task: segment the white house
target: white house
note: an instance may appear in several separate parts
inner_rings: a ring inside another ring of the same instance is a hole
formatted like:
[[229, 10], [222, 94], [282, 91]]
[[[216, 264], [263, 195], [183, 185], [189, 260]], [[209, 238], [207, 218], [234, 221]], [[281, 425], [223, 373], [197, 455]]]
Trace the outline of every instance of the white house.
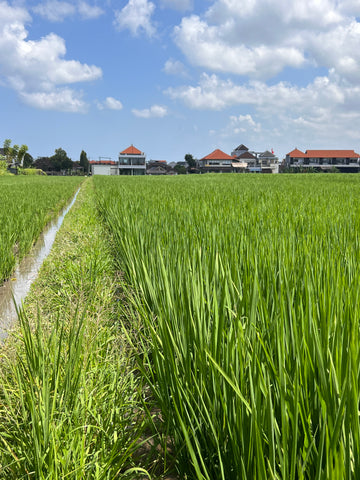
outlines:
[[132, 144], [131, 146], [119, 153], [118, 166], [118, 175], [146, 175], [146, 155], [135, 147]]
[[132, 145], [118, 154], [118, 161], [113, 161], [109, 159], [100, 159], [97, 161], [90, 161], [92, 174], [95, 175], [145, 175], [146, 171], [146, 155], [135, 147]]
[[109, 160], [101, 160], [95, 161], [93, 160], [89, 162], [91, 166], [91, 171], [93, 175], [118, 175], [118, 169], [117, 162]]

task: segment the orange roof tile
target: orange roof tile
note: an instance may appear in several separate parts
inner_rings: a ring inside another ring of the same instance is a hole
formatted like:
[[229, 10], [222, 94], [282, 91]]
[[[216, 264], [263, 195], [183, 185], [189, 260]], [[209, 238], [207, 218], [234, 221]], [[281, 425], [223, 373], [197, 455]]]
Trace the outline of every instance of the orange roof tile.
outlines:
[[217, 149], [213, 151], [213, 152], [206, 156], [201, 159], [204, 160], [232, 160], [235, 158], [225, 153], [219, 149]]
[[287, 154], [288, 155], [293, 158], [360, 158], [360, 155], [352, 150], [306, 150], [305, 153], [295, 148], [294, 150]]
[[307, 157], [316, 158], [360, 158], [360, 155], [354, 152], [354, 150], [308, 150], [306, 151], [306, 155]]
[[129, 155], [141, 155], [142, 153], [142, 152], [132, 145], [131, 146], [121, 152], [120, 153], [120, 154]]
[[298, 149], [296, 147], [295, 149], [288, 153], [287, 155], [289, 155], [291, 157], [306, 157], [306, 154]]
[[94, 160], [90, 160], [89, 163], [95, 165], [116, 165], [116, 163], [115, 161], [105, 160], [98, 160], [100, 161]]

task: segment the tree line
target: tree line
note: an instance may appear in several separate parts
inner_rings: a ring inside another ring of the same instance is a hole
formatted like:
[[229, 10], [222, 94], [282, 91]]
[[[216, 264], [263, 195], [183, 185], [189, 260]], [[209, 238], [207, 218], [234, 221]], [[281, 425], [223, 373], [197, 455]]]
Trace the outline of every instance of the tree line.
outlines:
[[40, 157], [35, 160], [33, 158], [29, 153], [27, 145], [12, 145], [12, 141], [10, 139], [6, 139], [3, 145], [2, 152], [0, 152], [0, 160], [4, 161], [9, 165], [14, 165], [26, 168], [35, 168], [43, 170], [45, 172], [56, 172], [72, 170], [77, 167], [81, 167], [84, 173], [88, 173], [90, 165], [86, 152], [82, 149], [80, 156], [79, 161], [72, 161], [72, 159], [68, 157], [67, 153], [64, 149], [60, 148], [55, 149], [54, 155], [47, 157]]

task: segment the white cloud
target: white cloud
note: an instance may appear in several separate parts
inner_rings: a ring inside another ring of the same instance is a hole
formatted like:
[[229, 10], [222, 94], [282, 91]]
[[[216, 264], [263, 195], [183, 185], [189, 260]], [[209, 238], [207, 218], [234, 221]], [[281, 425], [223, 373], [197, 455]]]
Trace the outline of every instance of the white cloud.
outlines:
[[102, 72], [99, 67], [83, 64], [76, 60], [65, 60], [66, 48], [64, 40], [60, 37], [52, 33], [43, 37], [39, 40], [27, 40], [28, 34], [24, 24], [32, 19], [25, 9], [11, 7], [5, 2], [0, 2], [0, 69], [2, 83], [16, 90], [22, 99], [31, 105], [49, 109], [51, 108], [69, 111], [84, 111], [84, 103], [80, 94], [68, 88], [59, 88], [60, 85], [64, 85], [95, 80], [102, 76]]
[[107, 97], [104, 102], [100, 103], [99, 101], [97, 105], [100, 110], [106, 109], [115, 110], [119, 110], [123, 109], [123, 105], [122, 102], [112, 97]]
[[238, 105], [252, 105], [264, 112], [287, 110], [294, 112], [305, 112], [314, 108], [344, 106], [349, 109], [351, 99], [360, 98], [360, 87], [347, 86], [340, 83], [335, 78], [325, 77], [318, 77], [306, 87], [298, 87], [282, 82], [269, 86], [265, 82], [253, 81], [243, 84], [236, 84], [230, 80], [222, 80], [216, 75], [203, 74], [197, 86], [185, 86], [168, 89], [164, 92], [173, 99], [180, 99], [189, 107], [194, 109], [219, 110]]
[[154, 117], [160, 118], [164, 117], [168, 114], [167, 107], [165, 106], [158, 105], [154, 105], [149, 108], [150, 109], [145, 109], [141, 110], [133, 109], [132, 112], [135, 116], [148, 119], [149, 118], [156, 118]]
[[357, 81], [360, 77], [360, 51], [358, 47], [360, 40], [360, 25], [356, 18], [360, 13], [360, 2], [352, 0], [272, 0], [217, 0], [211, 5], [203, 16], [193, 15], [183, 18], [180, 24], [174, 30], [174, 41], [192, 64], [216, 72], [224, 72], [264, 79], [278, 75], [285, 67], [300, 68], [310, 65], [333, 69], [350, 81]]
[[[275, 20], [287, 29], [294, 27], [312, 29], [312, 28], [325, 30], [342, 19], [342, 15], [339, 9], [339, 5], [343, 2], [334, 0], [303, 0], [300, 2], [296, 0], [275, 0], [271, 1], [267, 0], [217, 0], [210, 7], [206, 14], [209, 21], [219, 24], [223, 24], [233, 18], [239, 27], [245, 27], [248, 23], [247, 32], [255, 26], [259, 27], [260, 21], [265, 26], [270, 25], [275, 34], [276, 29], [271, 22]], [[262, 34], [262, 30], [258, 30], [258, 36]], [[263, 23], [264, 19], [268, 21]]]
[[295, 46], [275, 46], [260, 44], [249, 47], [242, 43], [237, 45], [227, 40], [224, 34], [225, 32], [222, 28], [215, 26], [210, 26], [195, 15], [193, 16], [183, 19], [180, 26], [175, 28], [175, 41], [182, 51], [193, 64], [215, 71], [235, 73], [241, 75], [248, 75], [263, 78], [271, 77], [282, 71], [285, 66], [300, 67], [304, 65], [305, 61], [303, 52]]
[[360, 23], [354, 20], [345, 25], [340, 25], [335, 29], [329, 32], [322, 33], [315, 37], [311, 41], [311, 47], [312, 53], [317, 64], [325, 66], [348, 81], [356, 83], [360, 82]]
[[78, 11], [82, 18], [87, 19], [93, 19], [97, 18], [103, 14], [104, 14], [104, 10], [99, 7], [95, 5], [90, 5], [86, 2], [81, 0], [78, 4]]
[[52, 22], [63, 22], [67, 17], [71, 17], [79, 14], [82, 19], [92, 19], [97, 18], [105, 12], [100, 7], [91, 5], [82, 0], [77, 3], [73, 3], [57, 0], [50, 0], [40, 3], [32, 8], [33, 12]]
[[5, 1], [0, 1], [0, 17], [1, 21], [0, 24], [0, 29], [5, 27], [6, 22], [15, 26], [19, 25], [20, 27], [24, 23], [30, 21], [31, 17], [26, 9], [21, 7], [16, 7], [11, 6]]
[[66, 17], [73, 16], [76, 12], [76, 8], [73, 4], [56, 0], [52, 0], [39, 4], [33, 7], [33, 11], [37, 14], [45, 18], [50, 21], [54, 22], [58, 22], [63, 21]]
[[151, 18], [156, 6], [151, 2], [147, 0], [129, 0], [128, 4], [120, 11], [115, 11], [115, 18], [114, 23], [117, 29], [121, 30], [125, 29], [129, 29], [133, 35], [138, 35], [142, 31], [146, 33], [150, 37], [154, 35], [156, 31]]
[[339, 4], [339, 9], [346, 14], [352, 15], [355, 16], [360, 15], [360, 4], [358, 0], [342, 0]]
[[[240, 115], [230, 117], [230, 121], [225, 130], [228, 134], [241, 132], [241, 128], [246, 128], [249, 132], [252, 126], [260, 130], [266, 139], [270, 135], [291, 142], [291, 138], [298, 139], [305, 138], [307, 142], [315, 137], [317, 142], [322, 140], [328, 144], [330, 139], [340, 138], [344, 141], [348, 140], [359, 139], [359, 134], [357, 126], [360, 120], [360, 86], [341, 81], [338, 76], [332, 75], [316, 78], [305, 87], [301, 87], [282, 82], [270, 86], [263, 82], [257, 81], [252, 81], [242, 84], [237, 84], [230, 80], [222, 80], [218, 76], [203, 74], [198, 85], [167, 89], [165, 93], [173, 99], [183, 101], [189, 108], [207, 110], [221, 110], [229, 108], [242, 111]], [[254, 110], [256, 118], [246, 113], [249, 109]], [[224, 131], [219, 132], [223, 135]]]
[[235, 115], [230, 116], [230, 122], [227, 128], [224, 133], [226, 136], [231, 135], [237, 135], [241, 133], [253, 132], [256, 133], [261, 131], [261, 123], [254, 121], [253, 117], [249, 114], [243, 115], [241, 114], [237, 116]]
[[187, 72], [186, 68], [182, 62], [175, 60], [171, 58], [171, 59], [167, 60], [164, 66], [163, 70], [166, 74], [178, 76], [187, 76]]
[[57, 89], [51, 92], [34, 92], [30, 93], [26, 92], [20, 92], [20, 96], [24, 101], [27, 104], [33, 107], [44, 110], [53, 110], [67, 112], [85, 113], [87, 109], [87, 105], [82, 99], [81, 93], [65, 88], [63, 89]]
[[161, 4], [165, 7], [170, 8], [181, 11], [184, 11], [189, 10], [193, 8], [193, 1], [191, 0], [161, 0]]

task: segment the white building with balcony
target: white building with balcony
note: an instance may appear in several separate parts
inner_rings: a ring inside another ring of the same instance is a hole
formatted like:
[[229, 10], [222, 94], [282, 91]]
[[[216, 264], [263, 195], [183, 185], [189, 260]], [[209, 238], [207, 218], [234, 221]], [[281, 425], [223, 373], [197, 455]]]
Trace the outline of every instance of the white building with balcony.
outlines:
[[119, 153], [118, 162], [118, 175], [146, 175], [146, 155], [135, 147], [132, 144], [131, 146]]

